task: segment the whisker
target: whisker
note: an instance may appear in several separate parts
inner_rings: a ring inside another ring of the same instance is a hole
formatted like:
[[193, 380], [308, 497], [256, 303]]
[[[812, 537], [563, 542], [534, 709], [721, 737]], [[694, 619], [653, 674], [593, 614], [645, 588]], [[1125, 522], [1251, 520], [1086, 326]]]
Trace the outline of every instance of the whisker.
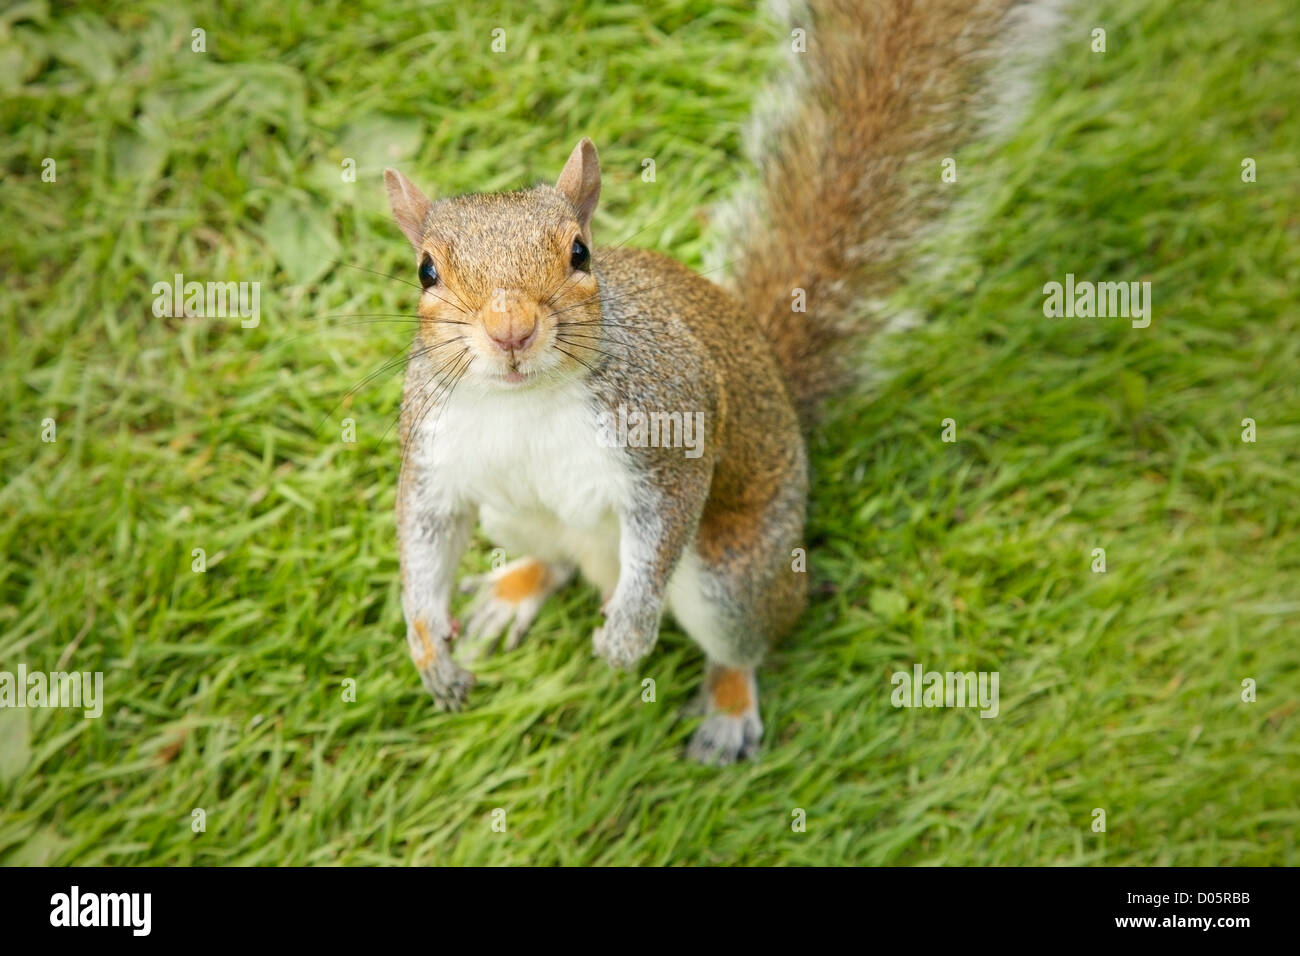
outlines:
[[592, 320], [580, 321], [569, 320], [556, 322], [557, 326], [564, 328], [575, 328], [598, 327], [606, 329], [641, 331], [655, 334], [668, 331], [668, 329], [625, 325], [614, 321], [607, 317]]
[[339, 323], [332, 325], [327, 329], [318, 329], [280, 340], [276, 344], [286, 345], [311, 336], [318, 336], [334, 328], [346, 328], [360, 325], [377, 324], [417, 324], [417, 320], [403, 320], [394, 318], [390, 320], [378, 319], [360, 319], [356, 321]]
[[[451, 390], [464, 374], [475, 358], [466, 347], [452, 361], [456, 363], [450, 372], [440, 380], [438, 385], [425, 397], [406, 437], [405, 447], [409, 447], [432, 409], [441, 401], [445, 403], [444, 396], [449, 399]], [[466, 358], [464, 365], [460, 364], [461, 358]], [[381, 439], [387, 435], [387, 429]]]
[[558, 296], [578, 272], [575, 268], [551, 293], [548, 293], [542, 300], [543, 305], [551, 306], [555, 297]]
[[440, 324], [457, 324], [461, 325], [470, 324], [460, 320], [440, 319], [427, 318], [419, 314], [403, 313], [346, 313], [342, 314], [326, 314], [320, 318], [397, 318], [424, 321]]
[[614, 246], [598, 251], [598, 256], [601, 254], [608, 255], [608, 253], [620, 248], [633, 238], [652, 226], [662, 222], [677, 215], [677, 213], [669, 213], [647, 224], [626, 237]]
[[406, 344], [400, 350], [389, 357], [379, 369], [372, 373], [351, 389], [346, 392], [327, 412], [314, 428], [313, 433], [319, 432], [321, 428], [347, 400], [376, 376], [400, 363], [403, 355], [410, 352], [410, 345]]
[[[652, 370], [631, 360], [625, 356], [618, 356], [605, 350], [587, 344], [564, 339], [559, 339], [569, 345], [579, 348], [584, 348], [607, 356], [616, 361], [620, 361], [651, 374], [654, 374]], [[558, 351], [565, 351], [556, 346]]]
[[422, 291], [426, 294], [433, 295], [433, 297], [462, 313], [468, 315], [469, 313], [467, 309], [461, 307], [447, 299], [446, 299], [429, 289], [423, 289]]
[[[463, 300], [459, 306], [418, 283], [414, 283], [397, 276], [343, 262], [339, 260], [329, 260], [335, 264], [365, 272], [378, 276], [387, 278], [418, 289], [423, 293], [428, 293], [451, 307], [464, 314], [470, 314], [468, 308], [463, 306]], [[448, 289], [459, 301], [459, 296], [452, 290]]]
[[474, 356], [470, 355], [469, 359], [457, 373], [450, 386], [439, 400], [439, 408], [429, 428], [435, 431], [441, 416], [450, 403], [453, 392], [472, 364]]
[[[438, 394], [450, 379], [455, 370], [461, 368], [458, 363], [470, 352], [467, 347], [437, 369], [431, 377], [438, 385], [426, 394], [421, 394], [411, 401], [404, 400], [397, 415], [380, 437], [380, 445], [395, 425], [402, 420], [407, 411], [417, 400], [422, 400], [418, 411], [412, 416], [410, 426], [402, 443], [402, 467], [400, 471], [397, 492], [400, 501], [407, 478], [407, 463], [409, 451], [428, 411], [436, 400]], [[453, 365], [456, 367], [442, 376], [443, 370]], [[471, 354], [465, 368], [474, 361]]]
[[[445, 370], [458, 361], [468, 352], [468, 347], [463, 347], [456, 355], [448, 359], [430, 373], [429, 378], [437, 382], [443, 381], [440, 377]], [[405, 412], [416, 404], [422, 402], [427, 395], [422, 391], [408, 400], [405, 396], [399, 407], [399, 412]]]
[[637, 293], [652, 290], [668, 283], [661, 283], [651, 286], [647, 286], [608, 296], [603, 296], [598, 293], [570, 306], [553, 311], [554, 315], [558, 316], [596, 301], [599, 307]]
[[448, 285], [444, 283], [439, 288], [445, 288], [457, 301], [467, 315], [471, 314], [474, 311], [470, 307], [458, 293]]
[[590, 370], [594, 373], [596, 369], [586, 362], [578, 358], [570, 352], [558, 346], [553, 346], [556, 350], [568, 356]]
[[463, 336], [411, 352], [410, 345], [405, 345], [400, 351], [389, 358], [380, 368], [366, 376], [363, 380], [351, 389], [329, 410], [316, 427], [314, 431], [318, 431], [321, 427], [338, 409], [346, 400], [383, 373], [421, 356], [426, 355], [447, 344], [462, 340]]
[[418, 284], [397, 276], [355, 265], [339, 260], [330, 259], [329, 261], [337, 265], [369, 273], [376, 276], [383, 277], [408, 285], [423, 291], [423, 287]]
[[606, 330], [604, 335], [586, 332], [576, 332], [566, 329], [562, 331], [557, 329], [555, 334], [557, 338], [563, 337], [583, 339], [592, 341], [601, 342], [608, 340], [613, 344], [619, 345], [629, 349], [636, 347], [636, 343], [631, 343], [608, 334], [608, 330]]

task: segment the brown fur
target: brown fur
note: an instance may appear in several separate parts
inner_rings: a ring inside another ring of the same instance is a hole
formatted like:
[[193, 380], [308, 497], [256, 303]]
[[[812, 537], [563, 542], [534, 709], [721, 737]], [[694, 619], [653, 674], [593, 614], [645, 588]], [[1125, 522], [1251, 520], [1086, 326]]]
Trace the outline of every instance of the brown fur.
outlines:
[[431, 640], [427, 625], [423, 619], [417, 619], [413, 624], [418, 635], [421, 649], [419, 654], [415, 659], [416, 667], [422, 669], [431, 666], [436, 656], [436, 650]]
[[[796, 621], [805, 603], [806, 575], [791, 571], [790, 550], [801, 545], [807, 487], [805, 447], [787, 389], [767, 342], [755, 333], [738, 303], [722, 289], [673, 260], [648, 250], [614, 249], [600, 259], [600, 279], [607, 292], [606, 321], [613, 333], [633, 348], [612, 347], [614, 357], [593, 380], [611, 408], [633, 396], [633, 403], [644, 407], [700, 409], [709, 425], [705, 456], [692, 461], [673, 448], [634, 449], [649, 483], [660, 490], [659, 508], [694, 538], [694, 550], [705, 564], [733, 583], [713, 599], [745, 626], [737, 656], [753, 662]], [[665, 584], [677, 558], [666, 550], [655, 577]], [[619, 332], [624, 325], [647, 332]], [[621, 298], [620, 290], [643, 290]]]
[[751, 706], [752, 700], [749, 691], [750, 672], [744, 670], [729, 668], [718, 668], [708, 675], [708, 688], [713, 706], [722, 712], [732, 715], [741, 714]]
[[502, 576], [495, 584], [495, 592], [497, 597], [505, 601], [518, 602], [541, 591], [546, 581], [546, 567], [541, 561], [530, 561]]
[[[807, 29], [807, 52], [795, 57], [804, 74], [793, 116], [761, 145], [758, 204], [733, 232], [730, 254], [736, 256], [732, 286], [748, 314], [756, 318], [779, 362], [805, 426], [816, 418], [819, 403], [845, 384], [853, 351], [846, 346], [874, 326], [862, 303], [897, 283], [896, 249], [921, 219], [918, 197], [905, 188], [904, 171], [920, 162], [931, 163], [937, 185], [941, 158], [952, 154], [970, 96], [973, 53], [983, 48], [1011, 0], [815, 0], [811, 22], [793, 24]], [[805, 290], [807, 313], [792, 312], [794, 289]]]

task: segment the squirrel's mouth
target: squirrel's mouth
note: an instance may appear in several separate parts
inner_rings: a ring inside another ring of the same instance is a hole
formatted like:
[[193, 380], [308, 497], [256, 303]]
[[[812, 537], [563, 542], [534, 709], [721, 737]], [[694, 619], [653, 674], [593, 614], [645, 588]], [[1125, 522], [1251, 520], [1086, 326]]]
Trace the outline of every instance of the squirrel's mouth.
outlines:
[[513, 390], [527, 387], [548, 379], [556, 370], [558, 363], [555, 356], [543, 347], [535, 346], [506, 355], [500, 354], [487, 356], [489, 366], [480, 373], [482, 379], [502, 388]]
[[520, 386], [531, 380], [534, 376], [534, 371], [520, 366], [524, 364], [518, 356], [511, 356], [509, 360], [500, 364], [495, 371], [494, 378], [498, 383], [508, 386]]

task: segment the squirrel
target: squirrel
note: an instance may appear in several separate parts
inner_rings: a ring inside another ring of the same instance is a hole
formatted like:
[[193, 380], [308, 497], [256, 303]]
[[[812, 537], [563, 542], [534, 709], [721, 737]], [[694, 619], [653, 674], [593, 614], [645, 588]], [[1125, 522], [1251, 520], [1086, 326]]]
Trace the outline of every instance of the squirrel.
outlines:
[[[517, 559], [461, 585], [474, 591], [463, 639], [471, 657], [501, 640], [516, 648], [546, 599], [579, 572], [601, 592], [604, 622], [591, 635], [593, 650], [616, 668], [631, 668], [654, 648], [665, 609], [707, 657], [701, 700], [703, 717], [686, 750], [695, 761], [720, 765], [755, 756], [763, 732], [755, 673], [769, 648], [794, 627], [806, 605], [808, 577], [799, 564], [810, 478], [806, 438], [824, 401], [851, 380], [847, 359], [872, 326], [860, 303], [889, 286], [894, 271], [885, 252], [910, 220], [902, 186], [907, 162], [949, 146], [968, 91], [972, 58], [1014, 0], [816, 0], [803, 12], [806, 41], [791, 114], [763, 138], [758, 200], [734, 215], [733, 272], [726, 288], [655, 252], [595, 244], [592, 222], [602, 185], [596, 147], [585, 137], [574, 147], [553, 186], [431, 200], [399, 171], [384, 171], [391, 212], [415, 251], [420, 321], [407, 363], [400, 420], [402, 460], [396, 505], [403, 607], [409, 651], [427, 692], [445, 710], [463, 707], [475, 678], [451, 653], [461, 628], [450, 612], [457, 568], [477, 521], [489, 539]], [[801, 290], [807, 311], [791, 306]]]

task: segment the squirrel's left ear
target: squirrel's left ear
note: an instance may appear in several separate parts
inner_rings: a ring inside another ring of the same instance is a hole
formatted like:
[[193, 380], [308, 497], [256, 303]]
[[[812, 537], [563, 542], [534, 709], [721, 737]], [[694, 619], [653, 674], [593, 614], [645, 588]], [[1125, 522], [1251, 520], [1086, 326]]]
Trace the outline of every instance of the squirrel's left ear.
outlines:
[[384, 179], [391, 208], [397, 223], [417, 251], [421, 248], [426, 218], [432, 204], [428, 198], [406, 177], [397, 170], [390, 168], [385, 170]]
[[590, 235], [590, 221], [598, 201], [600, 190], [600, 172], [596, 148], [589, 138], [584, 137], [573, 149], [557, 181], [556, 188], [570, 200], [577, 211], [580, 226], [586, 234]]

